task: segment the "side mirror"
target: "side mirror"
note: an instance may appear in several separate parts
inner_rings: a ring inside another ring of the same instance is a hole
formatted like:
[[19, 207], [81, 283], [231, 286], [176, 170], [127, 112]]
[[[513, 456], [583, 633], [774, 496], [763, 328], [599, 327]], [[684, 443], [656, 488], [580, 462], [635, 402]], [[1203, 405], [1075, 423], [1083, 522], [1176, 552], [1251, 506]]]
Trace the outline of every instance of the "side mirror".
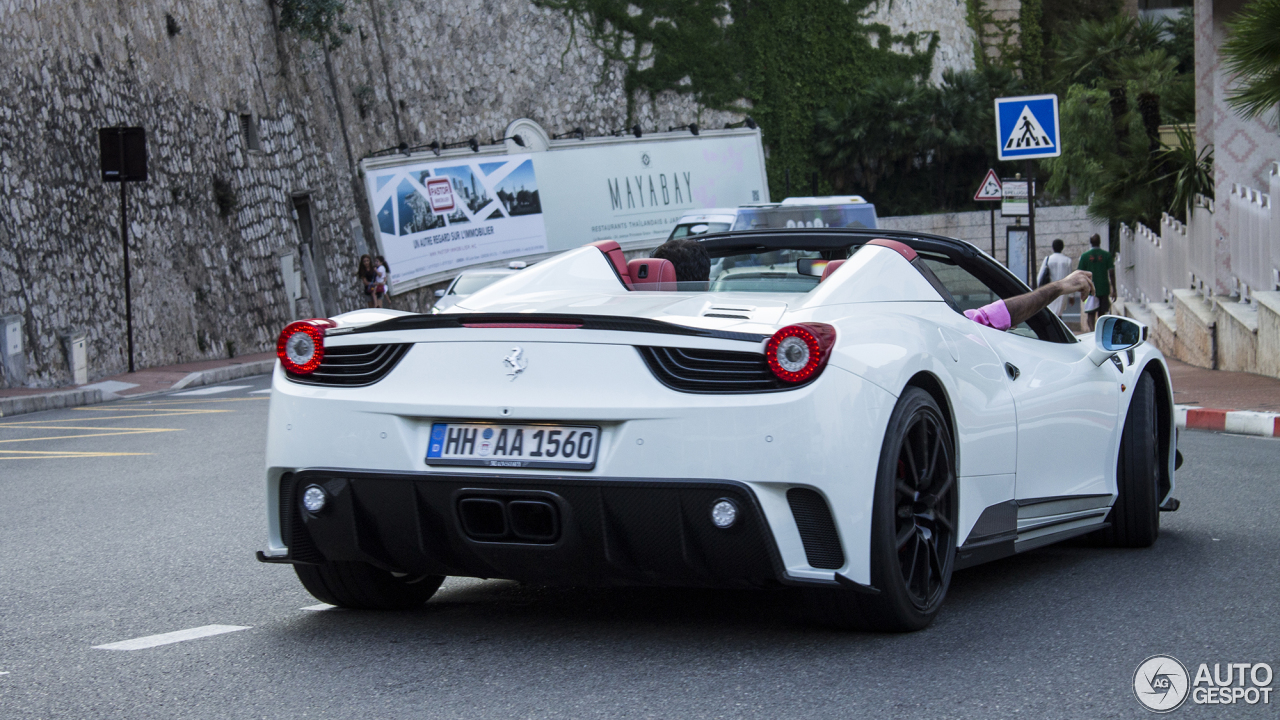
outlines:
[[1108, 315], [1098, 319], [1094, 335], [1095, 347], [1089, 354], [1090, 360], [1098, 366], [1118, 353], [1134, 348], [1147, 340], [1149, 331], [1146, 326], [1129, 318]]
[[445, 289], [436, 289], [434, 292], [435, 297], [440, 298], [444, 297], [445, 293]]

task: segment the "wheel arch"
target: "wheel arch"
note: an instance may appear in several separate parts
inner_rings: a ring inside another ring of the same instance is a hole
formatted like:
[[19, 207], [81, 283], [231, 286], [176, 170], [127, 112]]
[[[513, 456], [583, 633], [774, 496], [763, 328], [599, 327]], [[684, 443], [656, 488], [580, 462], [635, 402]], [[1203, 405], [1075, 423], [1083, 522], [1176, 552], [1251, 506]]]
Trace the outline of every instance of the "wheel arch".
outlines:
[[943, 413], [952, 442], [952, 446], [956, 468], [960, 468], [960, 450], [953, 408], [949, 396], [941, 379], [931, 372], [926, 370], [922, 370], [915, 373], [907, 382], [905, 387], [917, 387], [929, 393]]
[[1163, 502], [1173, 490], [1172, 470], [1173, 466], [1172, 457], [1174, 450], [1174, 410], [1171, 383], [1166, 365], [1158, 359], [1153, 358], [1144, 365], [1140, 373], [1150, 375], [1155, 385], [1155, 391], [1157, 422], [1163, 431], [1158, 433], [1159, 443], [1158, 447], [1160, 467], [1167, 469], [1161, 475], [1158, 491], [1158, 501]]

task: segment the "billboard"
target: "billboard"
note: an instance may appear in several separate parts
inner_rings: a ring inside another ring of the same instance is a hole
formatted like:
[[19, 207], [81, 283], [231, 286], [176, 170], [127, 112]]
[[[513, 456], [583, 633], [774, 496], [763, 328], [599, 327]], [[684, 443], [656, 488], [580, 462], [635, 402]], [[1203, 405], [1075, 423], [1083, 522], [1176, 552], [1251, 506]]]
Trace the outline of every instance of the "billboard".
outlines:
[[446, 161], [409, 163], [367, 175], [381, 249], [390, 266], [392, 290], [410, 289], [409, 282], [477, 264], [547, 252], [547, 240], [532, 159], [529, 154], [468, 158], [453, 158]]
[[546, 142], [544, 151], [532, 137], [529, 150], [509, 154], [504, 145], [488, 146], [475, 153], [465, 149], [440, 158], [428, 153], [361, 161], [380, 248], [390, 266], [393, 292], [401, 292], [445, 279], [470, 266], [500, 265], [515, 259], [532, 261], [597, 240], [614, 239], [626, 249], [653, 246], [663, 241], [681, 215], [698, 208], [729, 207], [769, 200], [759, 133], [752, 130], [706, 131], [695, 137], [686, 132], [663, 133], [641, 138], [599, 138]]

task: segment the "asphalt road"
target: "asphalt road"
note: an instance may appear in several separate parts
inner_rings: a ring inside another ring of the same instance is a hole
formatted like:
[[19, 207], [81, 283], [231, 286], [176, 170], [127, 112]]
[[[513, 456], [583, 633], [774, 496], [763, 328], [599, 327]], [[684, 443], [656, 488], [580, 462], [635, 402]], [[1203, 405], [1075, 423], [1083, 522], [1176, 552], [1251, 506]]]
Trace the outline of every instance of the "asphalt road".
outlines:
[[[929, 630], [897, 636], [835, 632], [811, 625], [796, 612], [790, 592], [716, 592], [673, 589], [607, 590], [526, 587], [510, 582], [451, 579], [422, 611], [394, 614], [304, 609], [316, 605], [287, 566], [258, 564], [253, 556], [264, 540], [263, 446], [267, 412], [266, 378], [251, 378], [210, 394], [172, 396], [0, 419], [0, 718], [735, 718], [1150, 718], [1132, 695], [1133, 672], [1148, 655], [1172, 654], [1194, 674], [1199, 663], [1268, 662], [1280, 675], [1279, 440], [1190, 432], [1181, 433], [1186, 463], [1178, 475], [1182, 511], [1164, 515], [1160, 541], [1145, 551], [1056, 546], [957, 573], [945, 608]], [[213, 625], [247, 628], [140, 650], [98, 649], [94, 646]], [[1204, 718], [1276, 717], [1280, 696], [1266, 706], [1182, 706], [1173, 715]]]

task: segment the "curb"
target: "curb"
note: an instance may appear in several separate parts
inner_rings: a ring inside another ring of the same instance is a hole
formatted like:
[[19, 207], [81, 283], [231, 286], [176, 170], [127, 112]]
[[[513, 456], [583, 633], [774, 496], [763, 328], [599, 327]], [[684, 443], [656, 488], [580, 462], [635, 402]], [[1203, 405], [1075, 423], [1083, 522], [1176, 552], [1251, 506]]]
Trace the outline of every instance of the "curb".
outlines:
[[1280, 437], [1280, 413], [1276, 413], [1214, 409], [1182, 405], [1175, 405], [1176, 423], [1179, 428], [1196, 429], [1266, 437]]
[[185, 388], [216, 384], [245, 377], [267, 374], [272, 372], [277, 361], [272, 359], [228, 366], [190, 373], [172, 386], [169, 390], [177, 390]]
[[106, 401], [147, 397], [182, 389], [216, 384], [246, 377], [273, 373], [276, 360], [272, 359], [227, 366], [202, 371], [192, 372], [167, 389], [135, 395], [122, 396], [104, 392], [99, 389], [85, 389], [57, 391], [45, 394], [0, 398], [0, 418], [48, 410], [102, 403]]
[[48, 410], [102, 403], [104, 399], [102, 389], [72, 390], [35, 395], [0, 398], [0, 418]]

